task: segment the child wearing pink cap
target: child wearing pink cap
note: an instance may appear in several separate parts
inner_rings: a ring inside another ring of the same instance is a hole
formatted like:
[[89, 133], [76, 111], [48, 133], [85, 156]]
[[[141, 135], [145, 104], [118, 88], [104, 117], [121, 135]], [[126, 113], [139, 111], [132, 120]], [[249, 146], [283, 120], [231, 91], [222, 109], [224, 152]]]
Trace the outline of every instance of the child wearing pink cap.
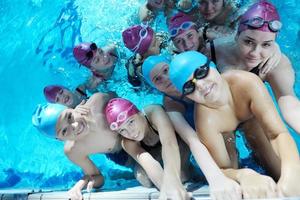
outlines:
[[[180, 149], [183, 162], [184, 158], [182, 148], [179, 148], [176, 140], [174, 129], [168, 116], [162, 107], [158, 105], [150, 105], [144, 108], [141, 113], [132, 102], [122, 98], [114, 98], [109, 101], [105, 109], [106, 118], [111, 130], [115, 131], [122, 136], [122, 145], [125, 151], [135, 159], [144, 169], [149, 177], [156, 187], [160, 189], [160, 199], [167, 199], [171, 198], [180, 199], [187, 199], [189, 194], [186, 191], [181, 182], [180, 167], [180, 158], [179, 149]], [[155, 152], [151, 151], [161, 146], [163, 164], [163, 169], [162, 167], [157, 159], [156, 160]]]
[[73, 48], [73, 54], [78, 63], [86, 67], [91, 71], [93, 75], [91, 79], [96, 79], [91, 81], [93, 82], [97, 82], [99, 84], [104, 81], [109, 79], [111, 77], [117, 61], [118, 60], [118, 56], [116, 47], [114, 44], [108, 45], [102, 48], [98, 47], [95, 43], [89, 42], [84, 42], [77, 45]]
[[273, 90], [279, 106], [279, 108], [286, 122], [298, 133], [300, 133], [300, 103], [295, 93], [293, 88], [295, 80], [295, 73], [291, 63], [287, 56], [280, 51], [280, 48], [276, 42], [276, 37], [282, 26], [279, 15], [275, 7], [267, 1], [260, 1], [257, 3], [253, 4], [241, 18], [239, 23], [238, 30], [235, 38], [227, 39], [219, 39], [214, 41], [214, 46], [209, 46], [207, 55], [210, 55], [212, 59], [219, 66], [219, 71], [224, 72], [233, 69], [238, 69], [252, 72], [258, 75], [261, 79], [270, 83]]
[[49, 85], [44, 88], [44, 95], [47, 101], [51, 103], [56, 103], [64, 105], [70, 108], [74, 108], [82, 101], [87, 99], [87, 95], [85, 91], [85, 86], [83, 85], [78, 86], [75, 90], [74, 92], [63, 86], [57, 85]]
[[130, 58], [128, 60], [125, 66], [126, 66], [128, 74], [128, 79], [130, 83], [134, 86], [140, 86], [141, 82], [141, 66], [144, 60], [148, 57], [152, 55], [159, 55], [162, 49], [166, 48], [167, 44], [167, 39], [166, 35], [162, 34], [155, 33], [153, 29], [150, 26], [143, 24], [139, 25], [135, 25], [130, 27], [126, 29], [122, 32], [122, 37], [124, 44], [130, 51], [135, 54]]
[[205, 46], [200, 34], [197, 26], [189, 15], [185, 15], [187, 14], [180, 12], [175, 15], [169, 20], [168, 28], [169, 34], [172, 40], [174, 45], [178, 51], [179, 52], [189, 51], [192, 50], [198, 51], [202, 51], [202, 48]]

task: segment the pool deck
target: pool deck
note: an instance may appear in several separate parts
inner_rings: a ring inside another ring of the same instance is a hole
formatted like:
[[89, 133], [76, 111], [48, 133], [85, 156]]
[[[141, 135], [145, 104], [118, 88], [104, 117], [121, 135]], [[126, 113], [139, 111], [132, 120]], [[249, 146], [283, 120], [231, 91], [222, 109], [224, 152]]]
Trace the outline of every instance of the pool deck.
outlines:
[[[90, 200], [88, 199], [95, 200], [127, 200], [125, 199], [134, 200], [158, 200], [158, 195], [159, 195], [158, 191], [154, 188], [147, 188], [140, 186], [136, 186], [138, 187], [133, 187], [118, 191], [106, 191], [87, 193], [83, 193], [84, 200]], [[60, 192], [45, 190], [46, 191], [26, 189], [20, 190], [0, 190], [0, 200], [67, 200], [69, 199], [65, 191], [58, 191]], [[210, 200], [209, 194], [207, 186], [203, 186], [193, 191], [193, 196], [195, 200]], [[287, 200], [300, 200], [300, 197], [296, 198], [281, 198]], [[273, 200], [280, 200], [277, 198], [273, 198]]]

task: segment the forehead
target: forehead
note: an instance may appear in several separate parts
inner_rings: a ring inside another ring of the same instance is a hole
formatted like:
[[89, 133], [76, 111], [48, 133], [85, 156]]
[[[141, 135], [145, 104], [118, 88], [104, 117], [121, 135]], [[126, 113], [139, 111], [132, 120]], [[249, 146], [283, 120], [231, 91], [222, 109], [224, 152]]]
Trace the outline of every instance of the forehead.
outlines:
[[161, 71], [162, 70], [166, 68], [169, 68], [169, 65], [168, 64], [164, 62], [159, 62], [161, 63], [156, 64], [154, 68], [152, 69], [150, 73], [150, 77], [153, 77], [159, 74]]
[[174, 40], [179, 39], [185, 38], [186, 36], [190, 34], [196, 35], [199, 33], [194, 29], [196, 28], [192, 27], [188, 30], [184, 31], [176, 36], [174, 39]]
[[243, 38], [249, 38], [254, 39], [254, 40], [263, 42], [266, 41], [275, 40], [276, 36], [276, 33], [270, 32], [266, 32], [259, 30], [254, 30], [248, 29], [240, 33], [240, 37]]

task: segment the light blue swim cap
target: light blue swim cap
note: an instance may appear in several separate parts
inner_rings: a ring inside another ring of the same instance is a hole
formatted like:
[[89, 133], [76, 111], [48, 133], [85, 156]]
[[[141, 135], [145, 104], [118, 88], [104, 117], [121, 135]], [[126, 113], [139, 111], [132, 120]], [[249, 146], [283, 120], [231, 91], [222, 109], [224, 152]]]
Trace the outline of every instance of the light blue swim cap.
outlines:
[[[171, 82], [173, 83], [178, 90], [182, 93], [182, 88], [184, 84], [187, 80], [194, 72], [195, 70], [201, 66], [206, 64], [208, 58], [204, 55], [196, 51], [188, 51], [179, 54], [175, 56], [173, 60], [171, 61], [170, 66], [169, 74]], [[211, 67], [216, 69], [216, 65], [211, 61], [209, 65]]]
[[48, 103], [44, 105], [38, 104], [37, 107], [32, 116], [32, 123], [39, 131], [47, 136], [52, 138], [56, 138], [56, 132], [55, 128], [56, 126], [57, 120], [60, 115], [67, 107], [63, 105], [59, 104], [56, 104]]
[[155, 86], [152, 81], [150, 77], [150, 74], [154, 67], [158, 64], [162, 62], [169, 64], [170, 64], [170, 57], [166, 55], [152, 55], [154, 56], [150, 56], [143, 62], [142, 67], [142, 72], [143, 76], [147, 82], [149, 84], [153, 87], [155, 88]]

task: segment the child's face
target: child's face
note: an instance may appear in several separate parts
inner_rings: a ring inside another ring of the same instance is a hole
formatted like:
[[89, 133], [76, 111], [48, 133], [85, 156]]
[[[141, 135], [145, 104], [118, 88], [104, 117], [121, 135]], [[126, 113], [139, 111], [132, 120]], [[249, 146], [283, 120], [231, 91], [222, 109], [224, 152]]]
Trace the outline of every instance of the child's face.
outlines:
[[177, 91], [175, 87], [171, 82], [169, 78], [169, 64], [163, 62], [156, 64], [156, 65], [152, 70], [150, 74], [150, 79], [157, 89], [162, 92], [167, 93], [173, 93]]
[[200, 45], [199, 34], [195, 29], [190, 29], [176, 36], [173, 40], [173, 42], [176, 48], [181, 52], [183, 52], [193, 50], [197, 51], [198, 50]]
[[95, 71], [99, 70], [103, 70], [103, 68], [105, 68], [110, 67], [114, 65], [116, 61], [116, 57], [115, 57], [108, 52], [103, 51], [101, 48], [98, 48], [96, 53], [93, 57], [93, 59], [90, 66], [91, 70], [95, 70]]
[[205, 20], [210, 21], [217, 17], [222, 11], [222, 10], [224, 7], [224, 0], [201, 0], [199, 9], [201, 14]]
[[86, 119], [81, 115], [78, 113], [73, 109], [67, 109], [63, 111], [58, 119], [56, 126], [56, 128], [57, 138], [64, 141], [69, 140], [78, 140], [88, 134], [88, 127]]
[[121, 125], [120, 126], [117, 131], [119, 134], [128, 139], [136, 141], [141, 141], [143, 140], [145, 136], [146, 124], [144, 118], [138, 113], [136, 114], [135, 114], [130, 117]]
[[64, 105], [68, 107], [72, 107], [72, 106], [74, 102], [74, 94], [70, 91], [66, 89], [62, 89], [56, 94], [55, 103], [58, 103]]

